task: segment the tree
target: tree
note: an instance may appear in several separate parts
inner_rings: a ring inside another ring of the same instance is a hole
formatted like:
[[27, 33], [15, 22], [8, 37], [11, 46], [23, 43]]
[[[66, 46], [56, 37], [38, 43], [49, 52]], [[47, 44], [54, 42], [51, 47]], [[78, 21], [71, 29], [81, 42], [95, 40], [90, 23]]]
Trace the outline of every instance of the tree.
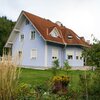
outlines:
[[11, 32], [11, 31], [13, 28], [15, 24], [16, 23], [12, 21], [6, 18], [8, 17], [4, 16], [2, 17], [0, 17], [0, 55], [2, 55], [3, 48]]
[[95, 40], [93, 44], [93, 46], [92, 44], [90, 48], [85, 48], [83, 52], [83, 56], [87, 59], [87, 65], [90, 65], [100, 67], [100, 41], [96, 39], [93, 40]]

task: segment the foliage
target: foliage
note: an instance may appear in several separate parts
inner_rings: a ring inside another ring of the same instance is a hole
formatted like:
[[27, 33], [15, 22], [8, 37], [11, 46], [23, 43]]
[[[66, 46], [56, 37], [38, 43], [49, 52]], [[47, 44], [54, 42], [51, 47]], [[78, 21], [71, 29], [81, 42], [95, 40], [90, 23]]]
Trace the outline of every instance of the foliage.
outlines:
[[58, 60], [54, 60], [53, 63], [53, 67], [58, 68], [59, 68], [59, 60], [57, 59]]
[[86, 72], [85, 70], [84, 74], [80, 74], [79, 87], [81, 88], [79, 89], [80, 93], [79, 94], [81, 98], [88, 100], [89, 96], [89, 92], [91, 88], [91, 82], [92, 84], [91, 78], [91, 74]]
[[61, 76], [54, 76], [51, 82], [52, 82], [52, 92], [55, 93], [62, 94], [66, 94], [67, 90], [67, 88], [69, 81], [70, 81], [68, 76], [64, 75], [59, 75]]
[[100, 41], [95, 41], [97, 42], [93, 43], [93, 46], [92, 44], [90, 48], [85, 48], [83, 52], [83, 56], [87, 59], [87, 65], [90, 65], [100, 67]]
[[13, 21], [7, 19], [7, 17], [3, 16], [4, 17], [0, 17], [0, 55], [2, 55], [3, 48], [11, 32], [11, 31], [13, 28], [15, 24], [15, 22], [11, 22]]
[[31, 84], [21, 83], [21, 85], [20, 83], [16, 89], [16, 92], [15, 99], [20, 100], [32, 100], [36, 98], [37, 97], [37, 93], [36, 92], [32, 86]]
[[12, 64], [11, 59], [10, 55], [9, 57], [8, 55], [8, 60], [6, 55], [6, 59], [5, 56], [3, 56], [2, 61], [0, 63], [0, 100], [13, 100], [15, 96], [15, 91], [18, 84], [18, 81], [20, 72], [20, 68], [19, 67], [18, 69], [16, 64]]
[[69, 81], [70, 81], [68, 76], [64, 75], [59, 75], [61, 76], [54, 76], [52, 80], [53, 84], [60, 82], [66, 86], [68, 85]]
[[[44, 70], [28, 69], [23, 68], [21, 69], [22, 71], [19, 79], [20, 83], [25, 83], [33, 85], [33, 90], [31, 90], [35, 92], [33, 100], [37, 100], [35, 99], [40, 98], [40, 100], [84, 100], [83, 97], [85, 97], [85, 92], [84, 92], [86, 88], [85, 89], [86, 84], [84, 83], [85, 71], [75, 70], [68, 70], [68, 74], [67, 74], [65, 70], [59, 70], [59, 75], [67, 75], [70, 77], [70, 81], [68, 85], [68, 90], [66, 94], [67, 95], [63, 95], [57, 94], [52, 93], [52, 86], [51, 86], [52, 84], [48, 82], [49, 81], [51, 82], [52, 79], [51, 79], [53, 76], [51, 70]], [[93, 81], [96, 77], [94, 73], [96, 72], [94, 71], [87, 71], [86, 74], [88, 86], [88, 90], [89, 98], [91, 97], [94, 92], [93, 93], [94, 89], [92, 86], [92, 82], [94, 85]], [[83, 80], [81, 83], [80, 80], [80, 74], [83, 75]], [[88, 83], [89, 81], [88, 80], [92, 81], [89, 83]], [[94, 100], [95, 99], [88, 99], [90, 100]], [[96, 92], [95, 94], [93, 96], [95, 96]], [[36, 92], [39, 91], [41, 92]], [[48, 85], [50, 84], [50, 86]], [[93, 77], [95, 78], [92, 78]], [[99, 82], [98, 83], [99, 85]], [[30, 85], [29, 86], [30, 88]]]
[[59, 68], [59, 60], [58, 59], [53, 61], [53, 65], [51, 69], [52, 72], [54, 76], [57, 75]]
[[91, 100], [95, 100], [93, 99], [98, 100], [100, 99], [100, 68], [97, 68], [95, 71], [95, 73], [93, 77], [93, 82], [91, 86], [91, 90], [89, 91], [90, 97]]
[[64, 70], [67, 70], [71, 68], [67, 60], [65, 61], [64, 62]]

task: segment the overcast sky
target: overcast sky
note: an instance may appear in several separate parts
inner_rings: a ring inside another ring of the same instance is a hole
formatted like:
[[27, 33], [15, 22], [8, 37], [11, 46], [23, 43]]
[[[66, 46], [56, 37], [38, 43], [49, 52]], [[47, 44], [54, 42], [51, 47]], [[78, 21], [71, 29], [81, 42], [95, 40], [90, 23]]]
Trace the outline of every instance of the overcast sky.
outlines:
[[0, 16], [6, 16], [10, 19], [14, 21], [16, 21], [21, 11], [24, 10], [39, 16], [44, 18], [49, 19], [54, 22], [59, 21], [65, 26], [71, 29], [80, 36], [84, 36], [87, 40], [92, 40], [91, 38], [91, 34], [95, 34], [93, 35], [100, 40], [100, 0], [0, 0]]

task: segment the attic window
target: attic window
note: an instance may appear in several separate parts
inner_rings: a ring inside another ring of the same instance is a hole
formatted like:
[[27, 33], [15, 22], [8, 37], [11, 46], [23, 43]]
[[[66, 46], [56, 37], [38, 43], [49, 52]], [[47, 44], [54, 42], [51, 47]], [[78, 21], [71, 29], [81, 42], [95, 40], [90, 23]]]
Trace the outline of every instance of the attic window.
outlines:
[[71, 39], [73, 38], [72, 35], [67, 35], [69, 36], [66, 38]]
[[57, 38], [59, 35], [60, 34], [56, 31], [58, 30], [53, 30], [51, 34], [51, 36]]
[[28, 22], [27, 18], [25, 24], [28, 25], [29, 24], [29, 20]]

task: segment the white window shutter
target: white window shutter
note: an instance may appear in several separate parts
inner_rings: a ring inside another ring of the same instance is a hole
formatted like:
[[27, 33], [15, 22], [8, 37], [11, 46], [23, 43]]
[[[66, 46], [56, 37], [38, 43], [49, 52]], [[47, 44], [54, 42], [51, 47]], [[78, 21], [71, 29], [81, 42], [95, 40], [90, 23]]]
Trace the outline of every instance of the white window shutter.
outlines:
[[36, 59], [37, 57], [37, 50], [36, 49], [32, 49], [31, 52], [31, 57], [32, 59]]

